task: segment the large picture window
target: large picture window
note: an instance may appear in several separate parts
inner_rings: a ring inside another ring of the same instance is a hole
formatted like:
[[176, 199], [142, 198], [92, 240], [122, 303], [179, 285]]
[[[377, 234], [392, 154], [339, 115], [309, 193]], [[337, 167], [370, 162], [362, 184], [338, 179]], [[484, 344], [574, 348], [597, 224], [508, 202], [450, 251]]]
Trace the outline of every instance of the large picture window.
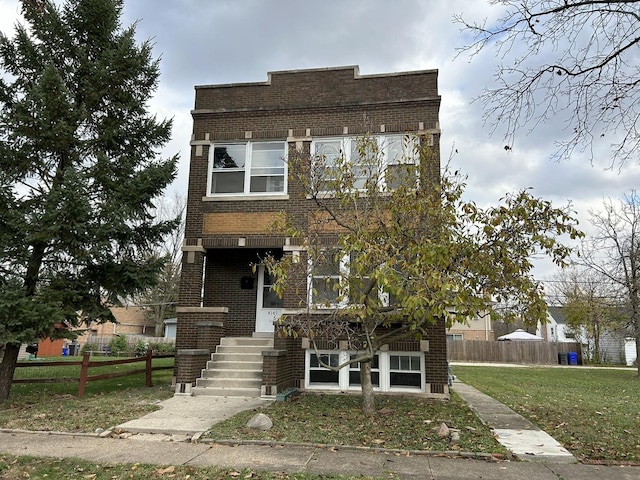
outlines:
[[214, 144], [211, 148], [210, 159], [210, 174], [208, 192], [209, 196], [224, 195], [255, 195], [278, 194], [286, 193], [286, 164], [285, 160], [286, 142], [246, 142], [244, 143]]

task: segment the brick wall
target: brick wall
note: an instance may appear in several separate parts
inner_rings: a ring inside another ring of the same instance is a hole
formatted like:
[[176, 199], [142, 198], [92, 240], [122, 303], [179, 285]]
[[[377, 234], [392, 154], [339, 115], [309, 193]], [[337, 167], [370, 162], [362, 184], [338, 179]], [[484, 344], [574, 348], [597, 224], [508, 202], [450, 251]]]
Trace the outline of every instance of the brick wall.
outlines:
[[[256, 304], [258, 280], [257, 275], [252, 269], [252, 264], [258, 262], [261, 256], [266, 255], [265, 251], [236, 249], [231, 250], [225, 249], [210, 249], [207, 256], [206, 279], [204, 294], [206, 306], [224, 306], [228, 308], [228, 314], [225, 321], [225, 336], [251, 336], [255, 329], [256, 317]], [[242, 277], [249, 277], [253, 279], [252, 288], [241, 288], [241, 281]]]
[[196, 86], [196, 109], [221, 110], [219, 109], [254, 110], [258, 106], [263, 110], [305, 109], [314, 107], [327, 108], [348, 105], [372, 105], [409, 99], [438, 98], [436, 70], [377, 75], [360, 75], [357, 66], [307, 70], [270, 72], [266, 82], [204, 86]]
[[[315, 207], [306, 197], [299, 183], [290, 176], [287, 194], [279, 198], [225, 199], [221, 202], [206, 197], [209, 147], [212, 142], [240, 141], [262, 139], [288, 141], [290, 155], [299, 147], [308, 156], [312, 137], [417, 132], [434, 144], [434, 157], [425, 168], [428, 177], [436, 181], [440, 173], [438, 120], [440, 101], [437, 86], [437, 71], [361, 76], [356, 66], [335, 68], [270, 73], [266, 82], [196, 87], [186, 225], [185, 242], [189, 249], [184, 254], [179, 306], [228, 307], [228, 313], [224, 317], [224, 335], [249, 336], [255, 329], [257, 279], [251, 269], [251, 263], [257, 261], [257, 253], [269, 250], [280, 252], [287, 242], [284, 236], [269, 229], [270, 220], [283, 210], [291, 213], [297, 226], [304, 227]], [[265, 358], [265, 382], [278, 387], [295, 385], [303, 376], [304, 356], [299, 344], [287, 340], [275, 349], [287, 352]], [[177, 348], [198, 348], [198, 322], [211, 321], [210, 315], [178, 312]], [[290, 284], [284, 299], [285, 308], [299, 308], [306, 298], [306, 258], [301, 254], [300, 268], [290, 274]], [[446, 383], [446, 355], [438, 349], [446, 344], [443, 329], [441, 344], [435, 341], [436, 349], [426, 362], [434, 368], [430, 378]], [[241, 277], [254, 276], [254, 289], [240, 289]], [[207, 335], [212, 338], [203, 343], [215, 343], [215, 334]]]
[[289, 337], [277, 337], [274, 341], [274, 348], [273, 352], [267, 352], [263, 357], [263, 385], [268, 393], [272, 395], [276, 393], [281, 392], [291, 387], [297, 388], [304, 387], [304, 351], [301, 346], [301, 339], [296, 339]]
[[205, 368], [207, 361], [210, 360], [210, 355], [209, 351], [205, 349], [201, 350], [195, 349], [183, 349], [176, 351], [175, 364], [175, 369], [176, 383], [187, 385], [193, 385], [196, 379], [200, 377], [202, 369]]
[[431, 392], [426, 393], [445, 394], [448, 383], [448, 366], [446, 352], [446, 328], [444, 319], [440, 319], [434, 324], [428, 326], [426, 330], [429, 343], [429, 351], [425, 353], [425, 360], [426, 382], [431, 385]]

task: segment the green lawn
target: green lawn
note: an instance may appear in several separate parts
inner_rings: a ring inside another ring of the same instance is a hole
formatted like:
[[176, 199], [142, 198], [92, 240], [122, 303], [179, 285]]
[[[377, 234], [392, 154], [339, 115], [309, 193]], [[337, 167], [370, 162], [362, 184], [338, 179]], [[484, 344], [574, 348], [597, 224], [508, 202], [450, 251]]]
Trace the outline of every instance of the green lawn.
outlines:
[[[17, 384], [12, 385], [9, 400], [0, 404], [0, 427], [33, 430], [78, 432], [93, 432], [98, 428], [106, 429], [118, 424], [137, 418], [158, 409], [157, 403], [173, 395], [171, 384], [173, 369], [154, 371], [152, 377], [154, 386], [150, 388], [145, 387], [145, 373], [87, 382], [84, 398], [76, 398], [78, 382], [58, 383]], [[18, 369], [16, 378], [35, 377], [45, 378], [52, 377], [78, 377], [80, 366], [44, 367]], [[90, 369], [90, 376], [115, 371], [119, 372], [127, 370], [143, 368], [144, 363], [137, 363]], [[153, 359], [153, 366], [173, 366], [173, 358]]]
[[572, 368], [550, 368], [538, 367], [518, 368], [470, 366], [453, 366], [453, 372], [462, 381], [493, 397], [527, 418], [560, 442], [582, 461], [607, 461], [640, 463], [640, 381], [635, 370]]

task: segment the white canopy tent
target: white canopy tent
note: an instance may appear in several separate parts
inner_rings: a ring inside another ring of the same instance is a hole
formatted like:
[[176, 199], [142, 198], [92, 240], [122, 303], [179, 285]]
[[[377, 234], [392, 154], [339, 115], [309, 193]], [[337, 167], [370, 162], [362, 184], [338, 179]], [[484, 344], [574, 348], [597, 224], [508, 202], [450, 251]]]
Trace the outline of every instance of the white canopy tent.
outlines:
[[498, 337], [498, 341], [543, 341], [543, 338], [536, 335], [531, 334], [522, 329], [518, 329], [508, 334]]

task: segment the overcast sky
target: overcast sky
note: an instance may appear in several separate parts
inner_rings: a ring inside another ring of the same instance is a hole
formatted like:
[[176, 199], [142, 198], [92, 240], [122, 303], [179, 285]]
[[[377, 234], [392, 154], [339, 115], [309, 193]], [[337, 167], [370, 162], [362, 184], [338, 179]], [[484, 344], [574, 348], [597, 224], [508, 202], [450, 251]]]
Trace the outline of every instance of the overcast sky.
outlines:
[[[471, 21], [497, 17], [501, 10], [483, 0], [125, 0], [123, 25], [138, 21], [138, 39], [153, 39], [155, 55], [162, 57], [160, 86], [156, 97], [150, 103], [151, 110], [162, 116], [174, 118], [173, 140], [166, 148], [166, 155], [179, 153], [181, 157], [179, 176], [172, 189], [186, 196], [189, 155], [189, 142], [192, 125], [190, 113], [194, 103], [194, 85], [240, 82], [263, 82], [270, 71], [352, 65], [359, 65], [361, 75], [438, 68], [441, 97], [442, 161], [444, 165], [452, 148], [459, 150], [452, 163], [469, 176], [467, 196], [483, 206], [496, 203], [505, 193], [532, 186], [535, 195], [551, 200], [559, 207], [571, 199], [581, 219], [581, 227], [589, 230], [587, 210], [600, 207], [604, 197], [618, 198], [640, 185], [640, 164], [629, 164], [620, 172], [605, 169], [611, 162], [605, 147], [592, 166], [588, 158], [576, 156], [567, 162], [557, 163], [549, 159], [554, 150], [553, 140], [562, 134], [563, 125], [550, 123], [525, 136], [518, 137], [511, 152], [505, 151], [503, 138], [483, 126], [481, 105], [471, 102], [485, 86], [490, 86], [498, 60], [490, 51], [469, 62], [465, 56], [454, 61], [456, 51], [466, 40], [452, 20], [454, 14], [464, 13]], [[0, 31], [11, 35], [19, 14], [19, 1], [0, 0]], [[555, 270], [542, 263], [535, 272], [538, 279], [548, 278]]]

